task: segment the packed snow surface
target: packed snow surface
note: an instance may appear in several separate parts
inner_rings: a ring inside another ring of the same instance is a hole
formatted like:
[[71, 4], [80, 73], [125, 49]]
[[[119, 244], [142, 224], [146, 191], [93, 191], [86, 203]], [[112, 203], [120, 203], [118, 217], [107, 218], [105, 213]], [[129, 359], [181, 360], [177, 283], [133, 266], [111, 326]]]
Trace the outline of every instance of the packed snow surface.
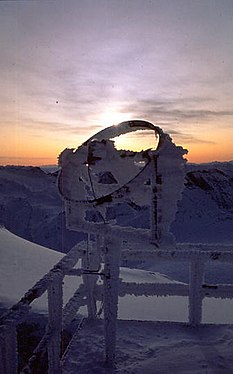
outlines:
[[221, 326], [216, 327], [206, 325], [196, 329], [180, 324], [132, 321], [118, 321], [117, 331], [118, 331], [116, 354], [116, 364], [113, 372], [103, 366], [103, 329], [101, 321], [94, 323], [86, 321], [81, 329], [76, 335], [70, 347], [70, 355], [64, 359], [63, 374], [73, 374], [79, 371], [81, 374], [108, 374], [112, 373], [129, 374], [221, 374], [225, 373], [230, 374], [233, 372], [233, 359], [232, 354], [233, 332], [231, 327]]

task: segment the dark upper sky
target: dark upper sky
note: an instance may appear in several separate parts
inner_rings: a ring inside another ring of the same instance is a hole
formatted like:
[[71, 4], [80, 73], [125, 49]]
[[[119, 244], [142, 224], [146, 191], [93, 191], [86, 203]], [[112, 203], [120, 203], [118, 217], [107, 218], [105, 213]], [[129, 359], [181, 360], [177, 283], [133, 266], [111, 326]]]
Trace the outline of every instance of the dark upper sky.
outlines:
[[146, 119], [160, 126], [171, 134], [176, 142], [190, 148], [190, 160], [196, 161], [233, 159], [232, 145], [233, 129], [233, 42], [233, 0], [156, 0], [152, 1], [122, 0], [73, 0], [27, 1], [0, 1], [0, 43], [1, 47], [0, 68], [0, 116], [2, 135], [1, 156], [6, 158], [11, 156], [21, 158], [43, 157], [53, 159], [66, 145], [75, 147], [102, 127], [114, 124], [124, 120], [136, 118]]

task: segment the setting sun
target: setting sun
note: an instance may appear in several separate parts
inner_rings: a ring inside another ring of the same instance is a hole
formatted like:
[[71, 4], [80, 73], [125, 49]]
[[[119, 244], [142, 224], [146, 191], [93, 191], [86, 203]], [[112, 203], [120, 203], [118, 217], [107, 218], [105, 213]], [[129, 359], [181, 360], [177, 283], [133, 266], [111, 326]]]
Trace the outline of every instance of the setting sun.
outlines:
[[115, 105], [113, 105], [108, 107], [98, 116], [98, 120], [100, 124], [104, 127], [113, 126], [111, 125], [116, 125], [124, 121], [126, 121], [132, 119], [132, 114], [130, 113], [122, 113], [120, 110], [120, 106], [119, 108]]

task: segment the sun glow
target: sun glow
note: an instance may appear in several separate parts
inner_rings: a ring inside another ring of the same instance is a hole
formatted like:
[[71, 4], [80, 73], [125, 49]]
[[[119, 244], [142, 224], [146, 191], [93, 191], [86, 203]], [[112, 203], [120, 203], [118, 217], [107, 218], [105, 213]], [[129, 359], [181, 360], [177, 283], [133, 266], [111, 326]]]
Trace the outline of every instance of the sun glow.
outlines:
[[101, 113], [100, 114], [98, 120], [100, 124], [104, 127], [115, 125], [116, 125], [124, 121], [126, 121], [132, 119], [132, 114], [130, 113], [125, 113], [121, 112], [121, 110], [115, 106], [111, 106], [113, 107], [109, 107], [106, 109]]

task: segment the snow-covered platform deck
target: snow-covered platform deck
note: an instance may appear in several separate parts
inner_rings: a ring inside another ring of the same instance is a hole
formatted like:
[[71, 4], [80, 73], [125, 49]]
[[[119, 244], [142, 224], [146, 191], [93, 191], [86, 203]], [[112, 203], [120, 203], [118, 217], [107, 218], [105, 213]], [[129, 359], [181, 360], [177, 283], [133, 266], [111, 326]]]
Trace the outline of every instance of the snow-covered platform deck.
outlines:
[[113, 370], [105, 367], [103, 354], [104, 350], [103, 323], [101, 320], [93, 321], [84, 320], [82, 328], [75, 333], [63, 361], [62, 374], [72, 374], [78, 372], [83, 374], [126, 373], [167, 374], [165, 373], [180, 374], [184, 373], [201, 374], [233, 373], [233, 358], [232, 354], [233, 334], [233, 330], [232, 326], [221, 326], [205, 325], [200, 325], [197, 329], [182, 323], [165, 323], [141, 321], [128, 321], [118, 320], [117, 325], [117, 335], [116, 364]]

